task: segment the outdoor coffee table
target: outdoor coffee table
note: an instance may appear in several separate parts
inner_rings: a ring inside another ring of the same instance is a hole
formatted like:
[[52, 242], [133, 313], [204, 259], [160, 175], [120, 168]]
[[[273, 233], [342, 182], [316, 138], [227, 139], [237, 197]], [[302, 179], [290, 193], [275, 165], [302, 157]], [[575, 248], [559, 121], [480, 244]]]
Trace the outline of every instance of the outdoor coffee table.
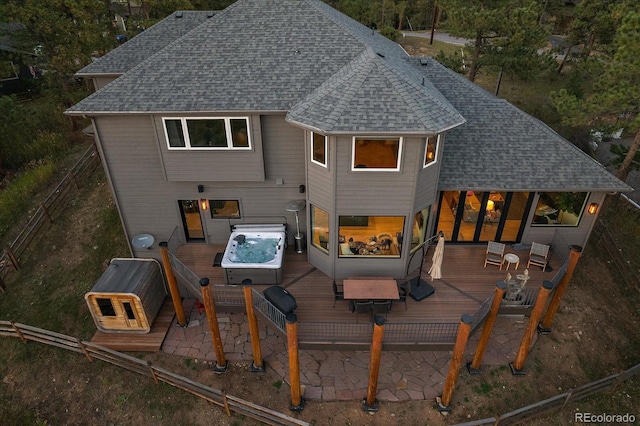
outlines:
[[515, 264], [514, 270], [517, 270], [519, 265], [520, 260], [518, 256], [515, 254], [511, 253], [507, 253], [504, 257], [504, 258], [506, 262], [506, 270], [508, 270], [511, 264]]

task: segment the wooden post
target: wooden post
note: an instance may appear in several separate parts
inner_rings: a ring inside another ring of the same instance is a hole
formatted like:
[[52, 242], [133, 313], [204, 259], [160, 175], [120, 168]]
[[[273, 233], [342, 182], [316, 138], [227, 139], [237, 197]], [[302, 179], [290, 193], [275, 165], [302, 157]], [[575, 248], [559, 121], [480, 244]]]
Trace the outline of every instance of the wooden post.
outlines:
[[301, 395], [298, 346], [297, 327], [297, 317], [294, 313], [290, 313], [285, 316], [286, 322], [286, 326], [288, 350], [289, 366], [290, 379], [291, 397], [290, 410], [298, 412], [302, 411], [304, 407], [304, 400]]
[[93, 360], [86, 348], [86, 347], [82, 341], [78, 338], [76, 338], [77, 343], [79, 348], [81, 348], [81, 349], [89, 361], [90, 362], [94, 361]]
[[481, 373], [479, 369], [482, 362], [482, 359], [488, 343], [502, 300], [504, 294], [506, 289], [506, 283], [502, 281], [497, 282], [493, 300], [488, 317], [485, 321], [481, 335], [472, 362], [466, 365], [470, 374], [476, 374]]
[[551, 332], [551, 326], [563, 295], [570, 281], [582, 252], [582, 247], [577, 245], [570, 246], [569, 261], [566, 272], [564, 276], [556, 288], [548, 307], [542, 322], [538, 326], [538, 331], [542, 334], [547, 334]]
[[152, 365], [151, 361], [147, 360], [147, 366], [153, 379], [155, 384], [158, 385], [159, 383], [158, 379]]
[[253, 360], [251, 371], [254, 372], [264, 372], [265, 370], [264, 363], [262, 358], [260, 341], [258, 325], [253, 304], [252, 289], [251, 285], [253, 281], [250, 279], [246, 279], [241, 282], [244, 286], [244, 290], [245, 304], [251, 340], [252, 344]]
[[187, 323], [185, 316], [182, 300], [176, 279], [171, 266], [168, 251], [168, 242], [161, 242], [159, 245], [161, 250], [162, 262], [167, 279], [172, 300], [176, 314], [176, 318], [178, 325], [185, 327]]
[[385, 319], [381, 316], [375, 316], [374, 321], [374, 328], [372, 340], [369, 371], [369, 379], [366, 398], [363, 402], [363, 409], [367, 412], [378, 412], [378, 405], [375, 398], [376, 396], [382, 348], [382, 344], [384, 332]]
[[215, 373], [223, 373], [227, 371], [228, 366], [228, 362], [226, 361], [218, 323], [213, 295], [209, 286], [209, 278], [202, 278], [200, 281], [201, 289], [205, 310], [209, 325], [216, 360], [216, 364], [213, 369]]
[[471, 315], [463, 314], [458, 329], [456, 341], [454, 346], [453, 353], [444, 386], [442, 396], [436, 399], [438, 412], [447, 413], [451, 411], [450, 404], [457, 379], [461, 366], [462, 360], [471, 329], [471, 325], [473, 320]]
[[526, 328], [518, 351], [514, 362], [509, 364], [513, 375], [522, 375], [526, 374], [523, 370], [524, 364], [536, 331], [537, 324], [545, 307], [546, 302], [550, 293], [553, 288], [553, 284], [549, 281], [543, 281], [542, 285], [532, 311], [528, 324]]
[[5, 253], [10, 262], [15, 270], [18, 271], [20, 268], [20, 266], [17, 258], [11, 247], [4, 249]]
[[26, 343], [27, 341], [26, 337], [24, 335], [21, 330], [17, 327], [14, 321], [11, 321], [11, 325], [14, 330], [18, 336], [22, 341], [22, 342]]

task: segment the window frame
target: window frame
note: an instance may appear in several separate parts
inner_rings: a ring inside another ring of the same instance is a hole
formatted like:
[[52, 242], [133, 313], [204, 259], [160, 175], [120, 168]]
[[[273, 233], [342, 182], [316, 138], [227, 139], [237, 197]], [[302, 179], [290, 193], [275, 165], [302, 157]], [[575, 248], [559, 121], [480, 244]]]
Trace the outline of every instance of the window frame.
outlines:
[[[328, 168], [328, 136], [319, 133], [311, 132], [310, 149], [311, 153], [310, 158], [311, 162], [325, 168]], [[324, 145], [323, 149], [324, 159], [324, 163], [318, 161], [314, 159], [315, 153], [314, 147], [315, 143], [315, 136], [320, 136], [324, 138]]]
[[[423, 161], [423, 169], [437, 163], [438, 159], [438, 155], [440, 140], [440, 135], [438, 134], [439, 135], [427, 137], [425, 143], [425, 151]], [[429, 141], [433, 139], [434, 137], [435, 139], [435, 145], [434, 156], [432, 160], [428, 163], [427, 162], [427, 155], [429, 151], [428, 152]]]
[[[208, 203], [210, 214], [211, 219], [238, 219], [242, 218], [241, 207], [239, 199], [207, 199]], [[226, 205], [226, 203], [231, 202], [235, 202], [237, 206], [237, 210], [238, 214], [237, 216], [226, 216], [217, 214], [213, 211], [217, 209], [213, 207], [216, 204], [214, 203], [224, 201]]]
[[[250, 128], [250, 117], [246, 116], [234, 117], [224, 117], [215, 116], [211, 117], [162, 117], [163, 129], [168, 150], [175, 151], [195, 150], [216, 151], [240, 150], [244, 151], [252, 149], [252, 140]], [[224, 120], [225, 134], [227, 145], [226, 147], [200, 146], [192, 146], [188, 128], [188, 121], [195, 121], [198, 120]], [[231, 124], [231, 120], [244, 120], [246, 124], [247, 134], [247, 146], [241, 146], [237, 147], [232, 144], [234, 143]], [[180, 121], [182, 129], [182, 134], [185, 145], [184, 147], [175, 147], [170, 145], [169, 133], [167, 129], [167, 121]]]
[[[398, 259], [402, 258], [402, 243], [398, 237], [403, 235], [407, 219], [405, 216], [399, 215], [356, 215], [338, 215], [338, 258], [343, 259]], [[367, 239], [362, 236], [364, 231], [369, 234], [373, 232], [371, 221], [375, 222], [375, 218], [398, 220], [400, 227], [396, 229], [376, 229], [375, 233], [376, 241], [371, 238]], [[344, 224], [350, 218], [367, 218], [368, 225], [364, 226], [356, 222], [353, 224]], [[382, 237], [389, 237], [390, 243], [388, 249], [390, 253], [384, 253], [384, 250], [379, 250], [382, 246], [380, 245]], [[390, 254], [393, 245], [397, 250], [397, 254]], [[368, 248], [363, 251], [353, 252], [359, 248]], [[351, 227], [355, 227], [354, 232], [349, 232]], [[360, 237], [363, 241], [353, 240]], [[362, 227], [369, 228], [363, 231]], [[374, 248], [373, 252], [370, 248]]]
[[[536, 203], [532, 205], [531, 209], [533, 214], [530, 225], [533, 228], [544, 228], [553, 227], [576, 228], [580, 226], [583, 217], [584, 217], [591, 194], [590, 192], [574, 191], [538, 191]], [[579, 194], [584, 194], [584, 199], [579, 210], [571, 213], [567, 210], [560, 209], [558, 205], [550, 205], [544, 200], [542, 194], [562, 194], [567, 193], [576, 195]], [[576, 220], [575, 223], [563, 223], [556, 220], [563, 218], [565, 214], [572, 214], [576, 216]], [[538, 210], [544, 207], [547, 207], [556, 210], [552, 213], [537, 214]], [[546, 223], [537, 222], [535, 218], [545, 218]], [[552, 214], [556, 216], [555, 222], [548, 222]]]
[[[373, 136], [354, 136], [352, 139], [352, 148], [351, 167], [351, 171], [358, 172], [366, 171], [381, 172], [400, 172], [402, 156], [403, 146], [403, 137], [395, 137]], [[360, 168], [356, 167], [356, 146], [358, 140], [380, 140], [384, 141], [391, 140], [398, 140], [398, 152], [396, 166], [395, 168]]]

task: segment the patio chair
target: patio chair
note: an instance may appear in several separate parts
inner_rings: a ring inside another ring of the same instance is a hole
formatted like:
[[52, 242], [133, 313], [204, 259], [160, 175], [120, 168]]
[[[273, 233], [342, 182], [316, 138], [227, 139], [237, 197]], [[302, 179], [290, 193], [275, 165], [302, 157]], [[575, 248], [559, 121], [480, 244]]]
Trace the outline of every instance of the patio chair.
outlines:
[[407, 297], [409, 296], [410, 288], [410, 281], [405, 281], [403, 282], [398, 284], [399, 298], [399, 302], [401, 302], [405, 304], [405, 310], [407, 310]]
[[371, 313], [373, 306], [373, 302], [371, 301], [354, 301], [354, 310], [356, 314], [356, 322], [358, 322], [358, 315], [361, 313], [365, 313], [369, 316], [369, 320], [371, 317]]
[[372, 313], [372, 317], [373, 317], [378, 314], [383, 314], [386, 320], [387, 314], [390, 312], [391, 308], [391, 302], [390, 300], [386, 300], [382, 301], [380, 300], [378, 301], [373, 301]]
[[504, 256], [505, 244], [497, 242], [489, 241], [488, 244], [485, 258], [484, 267], [488, 264], [499, 265], [501, 270], [504, 263]]
[[344, 297], [344, 292], [342, 288], [339, 289], [338, 285], [334, 279], [333, 281], [333, 286], [334, 302], [333, 307], [335, 308], [336, 301], [339, 300], [345, 300]]
[[527, 269], [531, 265], [540, 266], [544, 271], [547, 265], [549, 256], [550, 245], [546, 245], [533, 242], [531, 248], [529, 256], [529, 260], [527, 264]]

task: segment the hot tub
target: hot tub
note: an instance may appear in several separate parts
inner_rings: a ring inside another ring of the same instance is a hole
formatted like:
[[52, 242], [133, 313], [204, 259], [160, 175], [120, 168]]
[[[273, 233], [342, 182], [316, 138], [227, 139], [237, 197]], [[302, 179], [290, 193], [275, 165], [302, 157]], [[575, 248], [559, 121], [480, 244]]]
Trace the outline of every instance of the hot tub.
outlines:
[[227, 284], [241, 284], [244, 279], [251, 279], [254, 284], [279, 284], [282, 279], [282, 269], [286, 237], [286, 225], [254, 225], [238, 224], [233, 226], [221, 263], [221, 267], [225, 270]]

